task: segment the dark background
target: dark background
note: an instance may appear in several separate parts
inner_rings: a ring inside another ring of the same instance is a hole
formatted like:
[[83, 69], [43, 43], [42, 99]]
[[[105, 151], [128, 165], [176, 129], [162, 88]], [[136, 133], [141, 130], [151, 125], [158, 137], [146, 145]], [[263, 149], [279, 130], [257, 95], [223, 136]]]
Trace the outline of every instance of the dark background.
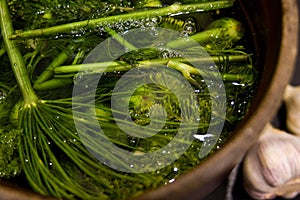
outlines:
[[[227, 179], [213, 192], [205, 199], [210, 200], [254, 200], [250, 197], [249, 197], [245, 191], [243, 186], [242, 173], [240, 168], [237, 168], [237, 174], [232, 176], [236, 178], [235, 179], [233, 187], [228, 187], [229, 180]], [[281, 129], [286, 129], [285, 122], [285, 108], [284, 104], [282, 104], [275, 117], [272, 121], [273, 125]], [[292, 85], [300, 85], [300, 51], [298, 51], [298, 58], [297, 62], [295, 66], [294, 73], [292, 79], [290, 83]], [[298, 196], [292, 199], [293, 200], [300, 200], [300, 195], [298, 195]], [[298, 6], [300, 12], [300, 0], [298, 0]], [[277, 198], [274, 200], [283, 200], [283, 198]], [[298, 48], [299, 50], [300, 48], [300, 41], [299, 39]], [[229, 192], [228, 188], [232, 188]], [[299, 27], [300, 25], [300, 18], [299, 20]]]

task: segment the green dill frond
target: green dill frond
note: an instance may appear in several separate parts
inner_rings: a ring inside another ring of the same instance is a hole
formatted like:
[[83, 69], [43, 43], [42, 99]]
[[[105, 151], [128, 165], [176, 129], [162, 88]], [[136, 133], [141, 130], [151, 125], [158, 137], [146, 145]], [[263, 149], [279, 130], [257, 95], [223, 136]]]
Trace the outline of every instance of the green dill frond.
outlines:
[[17, 129], [14, 129], [11, 125], [5, 124], [4, 128], [2, 123], [1, 125], [0, 132], [0, 179], [7, 179], [12, 178], [20, 174], [22, 170], [18, 154], [18, 150], [19, 142], [21, 131]]
[[72, 171], [63, 168], [64, 166], [59, 158], [63, 155], [69, 159], [81, 170], [86, 174], [93, 177], [92, 179], [98, 181], [102, 187], [110, 187], [95, 173], [99, 170], [94, 167], [99, 165], [95, 160], [80, 143], [80, 139], [76, 131], [72, 121], [72, 115], [69, 109], [61, 107], [41, 101], [38, 101], [36, 105], [29, 107], [21, 108], [19, 115], [19, 126], [23, 131], [20, 141], [19, 149], [20, 159], [26, 175], [29, 182], [35, 191], [45, 195], [49, 195], [61, 198], [62, 197], [70, 199], [77, 197], [84, 199], [96, 199], [102, 197], [101, 193], [98, 194], [93, 191], [86, 190], [80, 183], [76, 182], [76, 177], [72, 176]]
[[8, 3], [12, 15], [14, 20], [19, 23], [15, 23], [15, 28], [24, 30], [40, 28], [47, 26], [51, 26], [61, 24], [85, 20], [108, 16], [113, 14], [117, 14], [123, 12], [127, 9], [134, 5], [127, 1], [117, 1], [113, 0], [107, 1], [89, 0], [85, 1], [81, 0], [62, 0], [56, 1], [52, 0], [40, 1], [35, 0], [33, 1], [24, 0], [18, 1], [14, 0], [10, 0]]
[[183, 27], [185, 23], [183, 20], [177, 19], [173, 17], [165, 17], [167, 18], [163, 18], [160, 24], [160, 27], [170, 29], [177, 31], [182, 31], [183, 29]]

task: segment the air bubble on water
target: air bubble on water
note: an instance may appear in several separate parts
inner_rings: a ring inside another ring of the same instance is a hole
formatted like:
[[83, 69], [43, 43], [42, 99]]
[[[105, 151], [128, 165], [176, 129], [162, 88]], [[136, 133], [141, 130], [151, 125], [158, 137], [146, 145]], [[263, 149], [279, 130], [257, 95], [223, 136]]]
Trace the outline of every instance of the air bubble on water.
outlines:
[[7, 97], [7, 92], [3, 89], [1, 89], [0, 92], [0, 102], [1, 104], [3, 99], [4, 101]]
[[126, 27], [125, 27], [123, 22], [121, 21], [120, 21], [114, 25], [114, 28], [116, 32], [122, 32], [126, 30]]
[[101, 33], [105, 31], [105, 30], [103, 26], [98, 24], [98, 25], [95, 26], [94, 31], [97, 32]]
[[164, 59], [169, 58], [169, 52], [165, 50], [165, 51], [162, 52], [162, 56]]
[[215, 66], [214, 65], [210, 65], [209, 68], [210, 69], [215, 69]]
[[130, 139], [130, 143], [135, 144], [136, 143], [136, 139], [135, 138], [131, 138], [133, 139]]
[[173, 178], [168, 181], [169, 183], [173, 183], [175, 180], [175, 178]]
[[45, 13], [45, 10], [40, 10], [35, 13], [38, 15], [40, 15]]
[[186, 36], [194, 34], [196, 31], [196, 24], [193, 18], [188, 18], [187, 20], [186, 18], [184, 25], [182, 33], [183, 31], [183, 35], [188, 35]]
[[129, 28], [131, 24], [129, 20], [125, 21], [124, 20], [123, 26], [126, 28], [124, 29], [128, 29], [128, 26]]
[[[146, 27], [153, 27], [157, 26], [158, 22], [158, 19], [153, 17], [154, 18], [147, 18], [144, 20], [144, 24], [142, 24]], [[157, 32], [156, 35], [158, 34]]]
[[83, 72], [76, 74], [73, 79], [73, 80], [75, 84], [80, 82], [83, 78], [83, 73], [81, 73]]
[[57, 35], [56, 36], [55, 34], [54, 39], [58, 39], [63, 37], [63, 35], [61, 34]]
[[137, 28], [142, 27], [141, 20], [134, 20], [132, 25], [134, 26], [131, 28]]
[[159, 31], [154, 27], [153, 28], [154, 24], [150, 30], [150, 35], [154, 36], [158, 36], [159, 35]]

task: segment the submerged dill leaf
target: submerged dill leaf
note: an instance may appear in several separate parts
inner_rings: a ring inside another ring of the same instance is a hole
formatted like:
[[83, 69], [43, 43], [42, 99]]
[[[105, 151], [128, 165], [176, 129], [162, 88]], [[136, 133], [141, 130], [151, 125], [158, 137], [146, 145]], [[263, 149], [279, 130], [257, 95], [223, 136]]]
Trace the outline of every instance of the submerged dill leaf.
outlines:
[[21, 131], [20, 131], [16, 129], [6, 127], [4, 128], [0, 128], [0, 178], [6, 179], [14, 177], [18, 175], [22, 170], [18, 154], [19, 140], [19, 136], [20, 138]]

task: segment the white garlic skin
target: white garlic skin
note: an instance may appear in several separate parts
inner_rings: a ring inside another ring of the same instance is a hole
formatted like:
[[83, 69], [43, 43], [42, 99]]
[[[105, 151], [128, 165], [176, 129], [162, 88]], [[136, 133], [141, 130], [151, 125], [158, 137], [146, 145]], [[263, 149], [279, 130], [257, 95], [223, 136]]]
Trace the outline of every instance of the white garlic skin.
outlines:
[[243, 179], [245, 188], [249, 195], [255, 199], [273, 199], [278, 196], [286, 198], [293, 198], [300, 193], [300, 138], [275, 128], [268, 124], [264, 129], [258, 143], [253, 146], [246, 155], [243, 164]]
[[287, 110], [287, 114], [286, 121], [287, 129], [292, 133], [296, 135], [300, 136], [300, 86], [296, 86], [288, 85], [285, 90], [284, 95], [284, 102]]

